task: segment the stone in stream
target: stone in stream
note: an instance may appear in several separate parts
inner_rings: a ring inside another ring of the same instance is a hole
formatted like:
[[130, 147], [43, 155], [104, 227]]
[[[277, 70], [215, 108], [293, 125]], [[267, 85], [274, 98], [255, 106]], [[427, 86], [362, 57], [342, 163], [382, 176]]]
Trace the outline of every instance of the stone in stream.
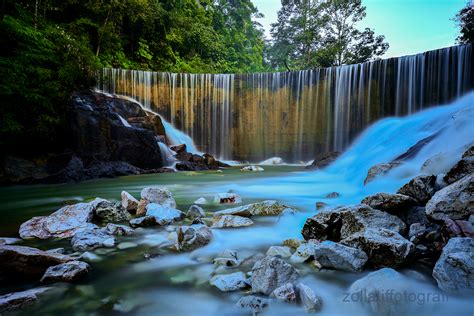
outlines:
[[71, 240], [72, 248], [76, 251], [84, 251], [91, 250], [102, 247], [113, 247], [115, 244], [115, 238], [111, 235], [107, 233], [106, 229], [95, 227], [85, 229], [81, 230], [76, 233]]
[[248, 286], [247, 282], [247, 278], [243, 272], [236, 272], [229, 274], [217, 275], [211, 278], [210, 284], [216, 287], [220, 290], [224, 292], [235, 291], [246, 288]]
[[287, 283], [277, 288], [271, 293], [270, 297], [275, 297], [278, 301], [290, 303], [297, 303], [297, 294], [295, 289], [292, 283]]
[[87, 203], [81, 203], [65, 206], [48, 216], [44, 216], [34, 217], [21, 225], [19, 232], [21, 238], [25, 239], [40, 238], [38, 239], [59, 238], [70, 238], [80, 229], [88, 226], [89, 222], [93, 219], [95, 207], [101, 202], [106, 201], [102, 199], [95, 199], [94, 201]]
[[144, 217], [135, 218], [129, 221], [130, 225], [133, 227], [147, 227], [154, 226], [158, 225], [158, 224], [155, 217], [153, 216], [142, 216]]
[[463, 155], [461, 160], [456, 163], [445, 175], [444, 180], [447, 184], [451, 184], [470, 174], [474, 173], [474, 146], [471, 146]]
[[121, 207], [121, 202], [115, 202], [117, 203], [107, 201], [103, 201], [98, 203], [94, 210], [96, 216], [100, 221], [105, 222], [120, 222], [127, 221], [131, 219], [131, 215], [126, 209]]
[[154, 203], [149, 203], [146, 208], [146, 215], [155, 217], [157, 223], [162, 226], [168, 225], [176, 221], [181, 220], [185, 218], [185, 214], [182, 212], [176, 209]]
[[124, 225], [114, 224], [109, 222], [105, 228], [105, 229], [108, 234], [118, 236], [131, 235], [135, 233], [134, 229]]
[[330, 241], [325, 241], [314, 245], [313, 249], [314, 253], [313, 255], [315, 260], [324, 268], [328, 268], [351, 272], [361, 272], [368, 259], [366, 253], [356, 248], [349, 247], [341, 244]]
[[18, 238], [6, 237], [0, 237], [0, 246], [7, 245], [12, 245], [17, 244], [23, 242], [23, 240]]
[[222, 252], [214, 259], [213, 260], [214, 265], [219, 266], [231, 267], [235, 267], [240, 265], [242, 261], [238, 258], [238, 253], [234, 250], [227, 249]]
[[387, 173], [394, 168], [398, 167], [401, 163], [402, 162], [393, 161], [389, 163], [381, 163], [373, 166], [369, 169], [366, 177], [364, 181], [364, 185], [368, 185], [367, 184], [372, 181], [376, 178]]
[[436, 192], [436, 176], [430, 175], [422, 175], [416, 177], [412, 179], [398, 190], [397, 193], [414, 198], [418, 203], [423, 205], [427, 203]]
[[426, 213], [429, 218], [436, 221], [441, 221], [446, 219], [459, 220], [467, 219], [474, 214], [474, 172], [436, 192], [426, 205]]
[[8, 245], [0, 247], [0, 272], [6, 277], [39, 278], [49, 267], [68, 262], [73, 260], [72, 257], [53, 252], [49, 252], [29, 247]]
[[314, 291], [309, 287], [302, 283], [300, 283], [296, 285], [297, 295], [298, 295], [298, 299], [301, 303], [304, 309], [309, 312], [319, 311], [322, 307], [322, 299], [314, 293]]
[[442, 253], [433, 270], [433, 276], [436, 280], [439, 287], [444, 291], [454, 293], [469, 293], [470, 295], [474, 294], [474, 238], [460, 238], [458, 237], [450, 239], [447, 245], [443, 249]]
[[304, 241], [305, 240], [295, 239], [286, 239], [283, 241], [283, 245], [286, 246], [291, 247], [289, 248], [295, 249], [299, 247]]
[[201, 225], [197, 224], [199, 225], [183, 226], [178, 227], [177, 232], [177, 241], [175, 246], [177, 250], [182, 251], [189, 251], [207, 245], [211, 241], [212, 237], [212, 232], [209, 227], [205, 225]]
[[396, 232], [381, 228], [370, 228], [354, 234], [342, 240], [341, 243], [344, 245], [360, 249], [366, 253], [368, 257], [368, 262], [373, 268], [390, 267], [397, 268], [408, 263], [411, 259], [414, 253], [415, 245]]
[[138, 204], [137, 206], [137, 210], [135, 215], [140, 216], [142, 216], [146, 214], [146, 208], [148, 204], [150, 204], [149, 200], [141, 199]]
[[35, 288], [24, 291], [11, 293], [0, 296], [0, 313], [6, 313], [16, 311], [22, 309], [31, 305], [35, 303], [43, 294], [52, 290], [52, 287], [38, 287], [40, 288]]
[[260, 172], [264, 171], [264, 168], [260, 167], [261, 166], [249, 165], [251, 166], [246, 166], [240, 169], [242, 171], [256, 172]]
[[252, 295], [248, 295], [248, 296], [241, 297], [237, 303], [237, 306], [242, 309], [244, 309], [250, 312], [254, 315], [257, 315], [261, 313], [268, 305], [269, 301], [268, 299]]
[[241, 199], [240, 195], [239, 195], [235, 193], [219, 193], [215, 195], [214, 199], [214, 203], [223, 204], [237, 204], [242, 203], [242, 199]]
[[311, 164], [306, 166], [305, 169], [322, 169], [328, 166], [334, 162], [340, 154], [340, 152], [327, 152], [325, 153], [321, 153], [317, 155]]
[[246, 217], [257, 216], [277, 216], [287, 212], [296, 212], [296, 209], [282, 204], [276, 201], [272, 200], [265, 200], [267, 201], [260, 202], [238, 207], [215, 212], [214, 215], [216, 217], [224, 215], [233, 215]]
[[275, 289], [287, 283], [295, 282], [299, 275], [295, 268], [281, 259], [276, 257], [268, 257], [268, 256], [263, 259], [256, 262], [252, 269], [251, 284], [253, 293], [261, 293], [267, 295], [271, 294]]
[[205, 212], [200, 206], [196, 205], [191, 205], [188, 210], [186, 214], [186, 217], [190, 219], [192, 219], [201, 218], [206, 216]]
[[314, 250], [315, 246], [320, 242], [316, 240], [310, 240], [307, 242], [301, 243], [300, 245], [291, 256], [289, 260], [293, 263], [302, 263], [310, 259], [314, 254]]
[[123, 208], [132, 214], [135, 214], [137, 210], [139, 202], [138, 200], [129, 193], [125, 191], [122, 191], [121, 194], [121, 204]]
[[197, 199], [194, 202], [194, 204], [201, 205], [207, 204], [208, 203], [207, 199], [203, 198], [205, 197], [201, 197]]
[[246, 217], [237, 216], [231, 215], [223, 215], [218, 217], [214, 217], [212, 225], [212, 228], [232, 228], [245, 227], [253, 225], [254, 223], [253, 221]]
[[340, 194], [337, 192], [332, 192], [328, 194], [324, 197], [327, 198], [332, 199], [340, 197]]
[[288, 258], [292, 256], [291, 248], [287, 246], [272, 246], [267, 250], [266, 255], [269, 256], [273, 256], [283, 258]]
[[90, 267], [87, 263], [79, 261], [71, 261], [57, 265], [49, 267], [46, 271], [41, 279], [41, 283], [47, 284], [59, 282], [74, 282], [79, 280], [87, 276], [90, 270]]
[[171, 192], [165, 187], [145, 187], [141, 192], [141, 198], [151, 203], [155, 203], [166, 207], [172, 208], [176, 208], [176, 202]]
[[394, 215], [398, 214], [411, 207], [416, 205], [417, 201], [413, 198], [409, 196], [401, 194], [376, 193], [376, 194], [366, 197], [360, 202], [363, 204], [368, 205], [374, 209], [382, 211], [387, 212]]

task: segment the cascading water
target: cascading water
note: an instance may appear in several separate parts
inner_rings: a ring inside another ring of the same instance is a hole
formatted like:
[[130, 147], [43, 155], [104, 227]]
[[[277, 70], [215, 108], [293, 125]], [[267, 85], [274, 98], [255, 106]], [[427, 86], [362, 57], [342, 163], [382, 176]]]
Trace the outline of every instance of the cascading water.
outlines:
[[234, 74], [177, 74], [117, 69], [104, 69], [99, 78], [99, 89], [106, 92], [128, 95], [138, 100], [148, 109], [154, 109], [168, 119], [171, 124], [192, 137], [200, 150], [209, 152], [223, 159], [259, 161], [274, 156], [284, 157], [285, 161], [295, 162], [312, 159], [317, 152], [344, 150], [362, 130], [378, 119], [389, 116], [403, 116], [436, 104], [445, 103], [462, 95], [474, 87], [474, 73], [472, 69], [472, 45], [445, 48], [416, 55], [345, 66], [283, 73]]

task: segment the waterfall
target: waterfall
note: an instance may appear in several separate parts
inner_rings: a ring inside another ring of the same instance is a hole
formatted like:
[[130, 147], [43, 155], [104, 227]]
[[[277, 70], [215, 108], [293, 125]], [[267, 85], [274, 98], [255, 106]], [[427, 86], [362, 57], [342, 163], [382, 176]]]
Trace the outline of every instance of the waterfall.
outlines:
[[434, 105], [446, 103], [463, 95], [474, 87], [474, 72], [472, 68], [472, 45], [464, 45], [445, 48], [414, 55], [343, 66], [300, 71], [277, 73], [230, 74], [179, 74], [105, 68], [99, 75], [98, 89], [107, 92], [127, 95], [140, 101], [144, 107], [159, 113], [178, 129], [192, 138], [199, 150], [208, 152], [222, 159], [257, 161], [277, 156], [289, 162], [309, 161], [316, 153], [328, 151], [342, 151], [368, 126], [381, 118], [391, 116], [405, 116]]

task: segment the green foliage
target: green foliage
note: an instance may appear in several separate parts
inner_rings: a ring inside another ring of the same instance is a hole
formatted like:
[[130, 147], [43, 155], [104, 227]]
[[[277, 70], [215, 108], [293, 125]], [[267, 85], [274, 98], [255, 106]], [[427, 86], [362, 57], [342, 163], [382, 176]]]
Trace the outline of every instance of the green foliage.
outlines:
[[460, 10], [454, 19], [457, 23], [460, 29], [460, 34], [457, 39], [459, 44], [463, 44], [474, 43], [474, 1], [470, 0], [463, 9]]

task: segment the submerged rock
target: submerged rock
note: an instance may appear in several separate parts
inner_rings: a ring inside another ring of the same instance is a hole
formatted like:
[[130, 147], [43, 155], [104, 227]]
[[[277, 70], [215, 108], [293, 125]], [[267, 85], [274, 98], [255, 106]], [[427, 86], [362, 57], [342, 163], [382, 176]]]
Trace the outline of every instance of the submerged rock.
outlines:
[[112, 235], [108, 234], [106, 230], [101, 228], [95, 227], [85, 229], [81, 230], [76, 233], [71, 240], [71, 245], [75, 251], [82, 251], [93, 250], [97, 248], [104, 247], [113, 247], [115, 244], [115, 239]]
[[237, 204], [242, 203], [242, 199], [241, 199], [240, 195], [239, 195], [235, 193], [218, 193], [220, 194], [216, 194], [214, 198], [214, 202], [220, 204]]
[[7, 294], [0, 296], [0, 313], [12, 312], [29, 306], [35, 303], [41, 295], [51, 290], [51, 287], [40, 287], [24, 291], [12, 293]]
[[443, 249], [442, 253], [433, 270], [433, 276], [437, 281], [438, 285], [443, 291], [455, 293], [465, 293], [474, 294], [474, 238], [452, 238]]
[[126, 209], [122, 208], [120, 202], [115, 203], [107, 201], [99, 202], [95, 208], [95, 214], [97, 218], [104, 222], [118, 222], [127, 221], [131, 219], [131, 215]]
[[74, 282], [79, 280], [87, 276], [91, 267], [87, 263], [79, 261], [70, 261], [65, 263], [54, 266], [49, 267], [46, 271], [41, 279], [41, 283], [47, 284], [59, 282]]
[[176, 208], [176, 202], [171, 192], [165, 187], [145, 187], [141, 192], [141, 198], [151, 203], [155, 203], [166, 207], [172, 208]]
[[139, 201], [129, 193], [125, 191], [122, 191], [121, 194], [121, 204], [124, 209], [133, 214], [135, 214], [137, 210]]
[[280, 215], [287, 212], [296, 212], [296, 209], [279, 203], [279, 202], [272, 200], [267, 200], [265, 201], [251, 204], [239, 207], [224, 210], [213, 213], [215, 217], [225, 215], [233, 215], [246, 217], [257, 216], [275, 216]]
[[219, 275], [214, 276], [210, 281], [210, 284], [216, 287], [223, 292], [236, 291], [247, 287], [248, 285], [246, 281], [246, 275], [242, 272], [235, 272], [235, 273]]
[[328, 194], [324, 197], [327, 198], [328, 198], [332, 199], [340, 197], [340, 194], [337, 192], [332, 192]]
[[299, 275], [295, 268], [281, 259], [274, 257], [265, 257], [265, 258], [256, 262], [252, 269], [251, 284], [253, 293], [261, 293], [267, 295], [271, 294], [275, 289], [285, 284], [295, 282]]
[[418, 203], [423, 205], [427, 203], [436, 192], [436, 176], [431, 175], [427, 176], [426, 175], [422, 175], [416, 177], [412, 179], [398, 190], [397, 193], [414, 198]]
[[240, 169], [242, 171], [259, 172], [261, 172], [265, 170], [261, 167], [253, 165], [249, 165], [251, 166], [247, 166]]
[[325, 241], [314, 245], [313, 249], [314, 253], [313, 255], [315, 260], [318, 261], [323, 268], [328, 268], [345, 271], [354, 272], [361, 272], [368, 259], [366, 253], [356, 248], [349, 247], [341, 244], [330, 241]]
[[189, 251], [207, 245], [211, 241], [212, 237], [212, 232], [208, 226], [204, 225], [197, 224], [197, 225], [186, 226], [182, 226], [178, 227], [177, 234], [177, 238], [176, 249], [180, 251]]
[[186, 214], [186, 217], [190, 219], [192, 219], [201, 218], [206, 216], [205, 212], [200, 206], [196, 205], [191, 205], [188, 210]]
[[366, 204], [375, 209], [390, 213], [391, 214], [397, 214], [417, 204], [417, 201], [411, 197], [406, 195], [400, 194], [377, 193], [377, 194], [372, 195], [365, 198], [361, 201], [362, 204]]
[[155, 217], [157, 223], [162, 226], [167, 225], [185, 218], [185, 214], [182, 212], [176, 209], [154, 203], [149, 203], [146, 208], [146, 215]]
[[214, 228], [230, 228], [247, 227], [253, 225], [254, 223], [253, 221], [246, 217], [237, 216], [231, 215], [221, 215], [223, 216], [216, 217], [214, 218], [212, 226]]

